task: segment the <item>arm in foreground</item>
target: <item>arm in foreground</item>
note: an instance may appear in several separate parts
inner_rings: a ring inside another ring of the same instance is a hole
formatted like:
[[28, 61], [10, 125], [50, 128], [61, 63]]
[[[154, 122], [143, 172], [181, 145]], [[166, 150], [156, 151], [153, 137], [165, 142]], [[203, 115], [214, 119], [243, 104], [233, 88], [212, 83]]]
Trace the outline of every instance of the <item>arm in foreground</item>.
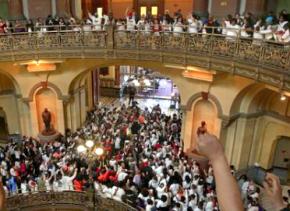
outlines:
[[5, 205], [5, 192], [3, 186], [2, 180], [1, 178], [0, 185], [0, 211], [5, 211], [6, 210]]
[[207, 133], [198, 137], [197, 146], [197, 150], [208, 158], [212, 164], [216, 183], [217, 196], [220, 208], [223, 211], [242, 211], [244, 210], [240, 192], [236, 181], [232, 174], [231, 175], [229, 164], [228, 166], [227, 160], [224, 154], [223, 148], [221, 144], [218, 139], [214, 136]]

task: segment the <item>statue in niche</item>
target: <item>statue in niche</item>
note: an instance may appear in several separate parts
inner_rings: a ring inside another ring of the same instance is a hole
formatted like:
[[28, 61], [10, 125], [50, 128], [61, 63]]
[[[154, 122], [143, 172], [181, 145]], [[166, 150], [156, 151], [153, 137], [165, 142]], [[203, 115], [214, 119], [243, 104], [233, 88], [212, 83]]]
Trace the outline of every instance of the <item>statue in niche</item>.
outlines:
[[41, 142], [48, 142], [57, 140], [60, 134], [54, 127], [52, 123], [52, 113], [46, 108], [45, 108], [41, 116], [42, 116], [42, 120], [45, 127], [39, 134], [38, 137], [39, 138]]
[[42, 114], [43, 124], [44, 122], [45, 128], [44, 132], [47, 133], [51, 132], [53, 129], [53, 127], [51, 125], [51, 112], [47, 110], [49, 109], [45, 108]]
[[207, 122], [203, 121], [201, 122], [201, 126], [198, 127], [197, 132], [197, 136], [199, 136], [199, 135], [207, 133], [207, 128], [206, 123]]

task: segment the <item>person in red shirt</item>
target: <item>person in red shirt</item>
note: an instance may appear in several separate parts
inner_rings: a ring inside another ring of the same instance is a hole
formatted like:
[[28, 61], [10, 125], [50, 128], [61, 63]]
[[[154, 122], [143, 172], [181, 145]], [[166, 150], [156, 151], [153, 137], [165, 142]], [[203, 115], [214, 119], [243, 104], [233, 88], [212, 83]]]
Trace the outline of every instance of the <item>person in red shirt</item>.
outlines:
[[77, 176], [77, 178], [73, 181], [74, 189], [74, 190], [79, 192], [83, 191], [83, 182], [79, 176]]
[[4, 20], [2, 19], [0, 19], [0, 34], [8, 32], [7, 31], [7, 26]]

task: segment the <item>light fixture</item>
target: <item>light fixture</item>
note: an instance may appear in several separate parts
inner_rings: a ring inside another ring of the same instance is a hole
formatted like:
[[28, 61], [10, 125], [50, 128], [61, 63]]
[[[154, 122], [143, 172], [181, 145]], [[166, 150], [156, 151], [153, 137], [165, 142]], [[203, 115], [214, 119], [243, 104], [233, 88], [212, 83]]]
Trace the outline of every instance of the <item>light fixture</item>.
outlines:
[[95, 150], [95, 154], [98, 156], [101, 156], [104, 152], [103, 148], [99, 147], [98, 146]]
[[87, 140], [85, 144], [88, 148], [92, 148], [94, 146], [94, 142], [91, 140]]
[[168, 68], [180, 69], [184, 69], [183, 70], [187, 68], [185, 66], [170, 64], [165, 64], [164, 66]]
[[286, 96], [282, 94], [281, 95], [280, 100], [283, 101], [285, 101], [286, 100]]
[[77, 148], [77, 150], [79, 153], [83, 153], [86, 152], [87, 148], [85, 146], [81, 145], [80, 144]]

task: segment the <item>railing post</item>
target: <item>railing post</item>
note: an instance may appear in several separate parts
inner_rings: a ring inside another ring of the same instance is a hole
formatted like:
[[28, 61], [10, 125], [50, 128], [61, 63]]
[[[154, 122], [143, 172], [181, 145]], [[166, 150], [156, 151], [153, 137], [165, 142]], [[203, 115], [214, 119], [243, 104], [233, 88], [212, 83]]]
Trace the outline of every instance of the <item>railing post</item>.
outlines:
[[106, 27], [107, 37], [106, 41], [107, 43], [107, 48], [109, 49], [113, 49], [114, 47], [114, 26], [111, 24]]

